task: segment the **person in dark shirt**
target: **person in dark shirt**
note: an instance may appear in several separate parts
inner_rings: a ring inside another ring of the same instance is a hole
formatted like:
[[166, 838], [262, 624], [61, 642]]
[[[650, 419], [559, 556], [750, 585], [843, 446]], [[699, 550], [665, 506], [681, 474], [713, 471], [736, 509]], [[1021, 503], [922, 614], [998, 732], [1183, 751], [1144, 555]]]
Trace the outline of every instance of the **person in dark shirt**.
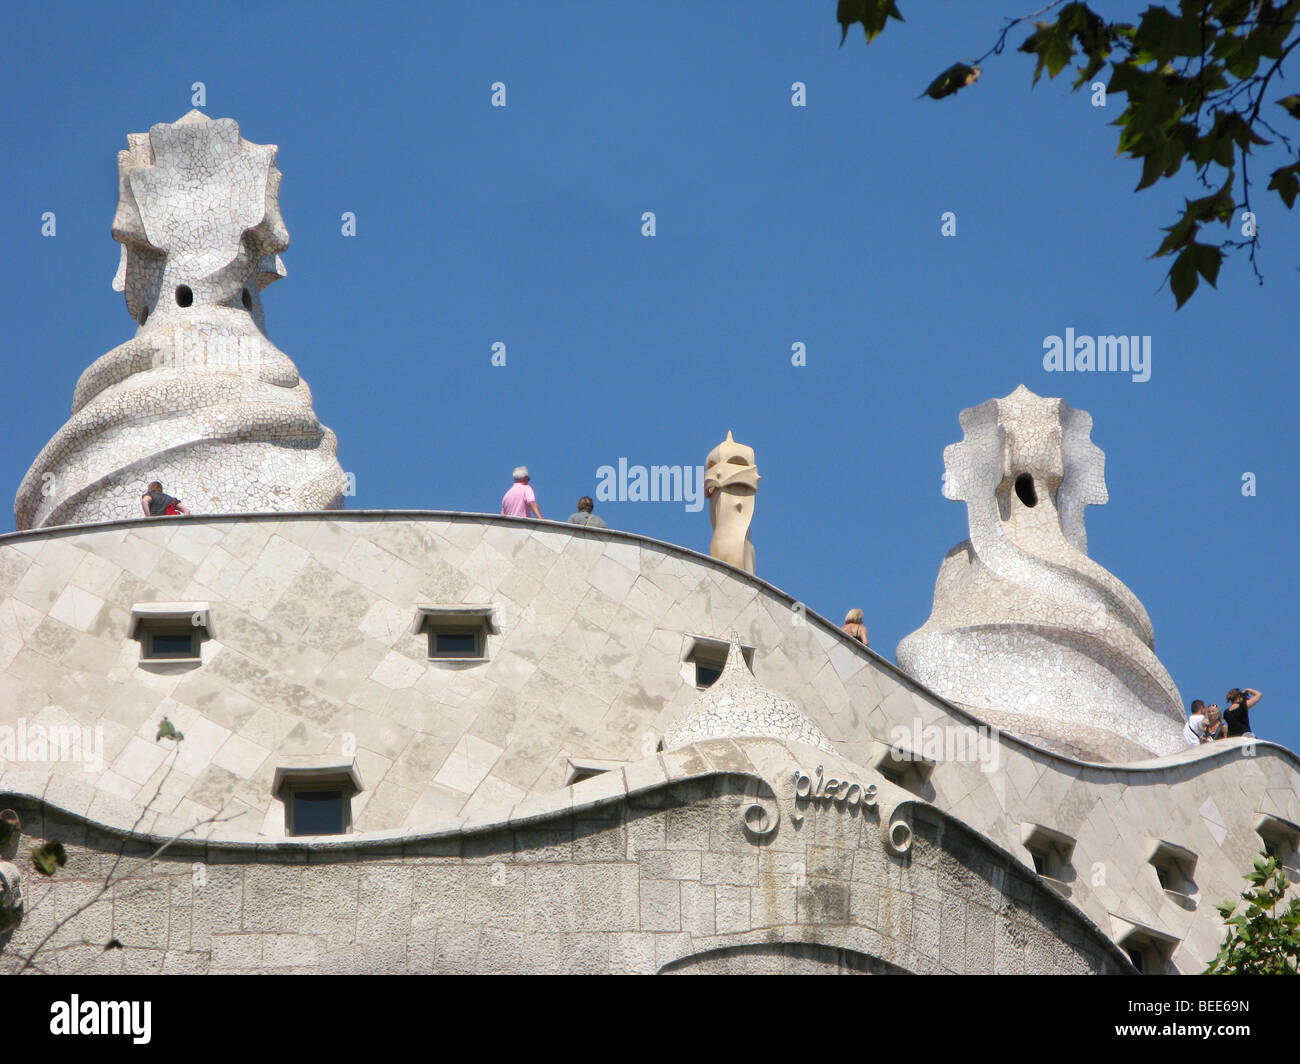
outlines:
[[593, 513], [594, 507], [593, 500], [588, 496], [584, 496], [577, 503], [577, 511], [567, 519], [569, 523], [582, 524], [594, 528], [607, 528], [605, 521]]
[[1249, 717], [1249, 712], [1260, 700], [1262, 696], [1258, 690], [1247, 688], [1234, 688], [1225, 694], [1228, 705], [1223, 714], [1224, 721], [1227, 726], [1227, 737], [1245, 736], [1253, 738]]
[[141, 498], [141, 505], [145, 517], [151, 517], [180, 514], [190, 514], [188, 508], [178, 499], [163, 492], [161, 482], [156, 481], [149, 483], [147, 491]]

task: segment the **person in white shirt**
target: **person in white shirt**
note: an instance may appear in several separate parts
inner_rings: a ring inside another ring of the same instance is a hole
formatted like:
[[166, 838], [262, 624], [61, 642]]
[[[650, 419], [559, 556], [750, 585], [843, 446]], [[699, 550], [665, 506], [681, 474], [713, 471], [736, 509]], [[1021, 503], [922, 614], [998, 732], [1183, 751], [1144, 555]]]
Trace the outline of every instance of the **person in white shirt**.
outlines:
[[1191, 703], [1191, 713], [1185, 725], [1183, 735], [1188, 747], [1200, 746], [1205, 740], [1205, 703], [1198, 699]]

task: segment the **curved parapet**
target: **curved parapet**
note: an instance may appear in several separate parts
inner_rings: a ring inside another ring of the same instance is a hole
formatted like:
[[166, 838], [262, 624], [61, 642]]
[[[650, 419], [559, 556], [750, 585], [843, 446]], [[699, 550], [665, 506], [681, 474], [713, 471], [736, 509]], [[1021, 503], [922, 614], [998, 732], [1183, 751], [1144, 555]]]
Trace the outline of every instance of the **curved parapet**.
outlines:
[[[1089, 915], [1058, 896], [1012, 855], [948, 815], [879, 780], [882, 810], [849, 801], [801, 801], [794, 781], [804, 760], [821, 752], [796, 743], [711, 741], [637, 762], [473, 821], [456, 820], [431, 829], [261, 843], [223, 841], [217, 824], [201, 838], [168, 836], [150, 825], [98, 824], [42, 798], [16, 802], [48, 836], [67, 838], [67, 861], [54, 880], [34, 885], [33, 911], [127, 844], [153, 857], [132, 874], [132, 891], [100, 891], [86, 918], [110, 927], [125, 947], [111, 952], [87, 940], [86, 922], [55, 929], [24, 919], [0, 949], [0, 971], [21, 971], [33, 951], [45, 970], [236, 972], [460, 972], [569, 973], [808, 970], [857, 972], [1106, 974], [1132, 972], [1127, 959]], [[917, 831], [902, 855], [876, 829], [902, 801]], [[841, 777], [864, 773], [836, 757], [825, 763]], [[196, 867], [203, 869], [203, 890], [188, 890]], [[184, 883], [186, 905], [165, 904]], [[27, 861], [37, 840], [27, 836], [20, 849]]]
[[260, 291], [285, 273], [279, 255], [289, 244], [278, 204], [280, 177], [273, 147], [244, 141], [233, 119], [211, 120], [196, 110], [175, 123], [154, 125], [148, 134], [132, 134], [119, 158], [120, 199], [112, 233], [123, 249], [115, 284], [139, 328], [135, 337], [97, 360], [82, 375], [75, 390], [71, 417], [43, 449], [24, 478], [14, 503], [18, 529], [87, 522], [133, 515], [148, 482], [158, 479], [196, 514], [341, 508], [345, 479], [336, 457], [337, 437], [315, 417], [310, 390], [292, 361], [267, 338]]
[[1104, 455], [1090, 439], [1091, 417], [1060, 400], [1040, 398], [1022, 385], [1012, 394], [962, 412], [963, 441], [945, 449], [945, 496], [967, 503], [971, 537], [949, 552], [940, 569], [930, 619], [898, 645], [898, 663], [941, 695], [972, 710], [983, 719], [1076, 757], [1105, 761], [1128, 761], [1177, 751], [1184, 717], [1179, 692], [1155, 653], [1151, 622], [1139, 600], [1120, 580], [1088, 557], [1083, 508], [1105, 502]]

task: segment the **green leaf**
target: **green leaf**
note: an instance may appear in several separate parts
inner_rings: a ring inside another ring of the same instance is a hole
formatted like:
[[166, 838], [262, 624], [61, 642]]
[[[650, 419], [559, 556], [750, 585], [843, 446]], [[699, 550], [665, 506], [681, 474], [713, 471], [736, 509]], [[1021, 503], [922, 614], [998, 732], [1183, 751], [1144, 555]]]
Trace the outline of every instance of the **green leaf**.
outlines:
[[1179, 255], [1169, 273], [1170, 286], [1177, 302], [1177, 308], [1181, 308], [1195, 291], [1198, 284], [1196, 263], [1195, 256], [1191, 249], [1186, 249]]
[[58, 867], [65, 865], [67, 860], [66, 850], [61, 842], [57, 840], [46, 840], [33, 849], [32, 856], [36, 869], [46, 876], [52, 876]]
[[1179, 221], [1172, 226], [1164, 228], [1168, 235], [1151, 258], [1160, 257], [1183, 247], [1194, 238], [1200, 227], [1193, 211], [1187, 209]]
[[1203, 38], [1199, 5], [1179, 16], [1162, 7], [1152, 6], [1143, 11], [1133, 43], [1135, 50], [1149, 54], [1158, 62], [1166, 63], [1179, 56], [1201, 56]]
[[856, 23], [862, 24], [868, 44], [884, 30], [888, 18], [904, 21], [894, 0], [839, 0], [837, 11], [837, 18], [842, 30], [840, 46], [844, 43], [850, 26]]
[[1300, 119], [1300, 94], [1292, 94], [1277, 101], [1278, 105], [1282, 106], [1293, 118]]
[[[1260, 857], [1255, 859], [1253, 869], [1244, 877], [1252, 886], [1240, 896], [1246, 906], [1244, 913], [1233, 915], [1237, 905], [1227, 903], [1216, 906], [1229, 929], [1215, 959], [1206, 970], [1206, 974], [1296, 974], [1300, 959], [1300, 899], [1292, 899], [1280, 916], [1273, 911], [1289, 890], [1290, 884], [1274, 858]], [[1197, 256], [1209, 269], [1210, 259], [1200, 245], [1195, 245], [1183, 254]]]
[[1153, 152], [1145, 157], [1142, 176], [1134, 191], [1139, 191], [1154, 184], [1164, 172], [1165, 167], [1163, 153]]
[[1223, 57], [1227, 71], [1235, 78], [1242, 80], [1253, 76], [1258, 68], [1260, 59], [1259, 51], [1247, 46], [1231, 49]]
[[1036, 31], [1022, 43], [1018, 50], [1036, 56], [1037, 62], [1032, 83], [1037, 84], [1045, 68], [1050, 77], [1054, 79], [1075, 55], [1070, 29], [1063, 16], [1050, 23], [1044, 22], [1036, 23]]
[[1300, 195], [1300, 162], [1279, 168], [1273, 172], [1267, 189], [1277, 191], [1288, 209], [1292, 208], [1298, 195]]

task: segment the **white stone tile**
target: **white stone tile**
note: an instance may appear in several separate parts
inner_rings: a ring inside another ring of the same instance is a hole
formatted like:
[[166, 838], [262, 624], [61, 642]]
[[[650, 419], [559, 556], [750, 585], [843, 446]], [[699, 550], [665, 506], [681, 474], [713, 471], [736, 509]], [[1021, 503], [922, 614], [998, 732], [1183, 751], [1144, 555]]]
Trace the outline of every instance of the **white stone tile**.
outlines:
[[253, 570], [282, 587], [286, 587], [292, 582], [293, 578], [310, 560], [310, 554], [305, 549], [280, 536], [272, 536], [259, 555]]
[[50, 616], [79, 631], [88, 632], [95, 623], [104, 604], [104, 599], [70, 584], [63, 591], [50, 609]]
[[[96, 781], [96, 787], [101, 794], [107, 793], [128, 801], [132, 800], [139, 789], [139, 782], [130, 780], [110, 770], [100, 775]], [[92, 802], [93, 809], [96, 802]]]
[[425, 667], [413, 661], [404, 655], [391, 650], [379, 663], [371, 674], [371, 679], [384, 686], [394, 690], [409, 688], [417, 682], [425, 671]]
[[[113, 772], [137, 785], [145, 783], [171, 752], [171, 748], [155, 743], [151, 743], [138, 737], [132, 737], [122, 752], [113, 763]], [[129, 798], [134, 796], [134, 788]]]
[[470, 734], [464, 734], [460, 739], [434, 778], [435, 783], [467, 795], [472, 794], [488, 774], [505, 749]]
[[240, 736], [232, 734], [212, 758], [213, 763], [242, 778], [250, 778], [269, 755], [269, 750]]

